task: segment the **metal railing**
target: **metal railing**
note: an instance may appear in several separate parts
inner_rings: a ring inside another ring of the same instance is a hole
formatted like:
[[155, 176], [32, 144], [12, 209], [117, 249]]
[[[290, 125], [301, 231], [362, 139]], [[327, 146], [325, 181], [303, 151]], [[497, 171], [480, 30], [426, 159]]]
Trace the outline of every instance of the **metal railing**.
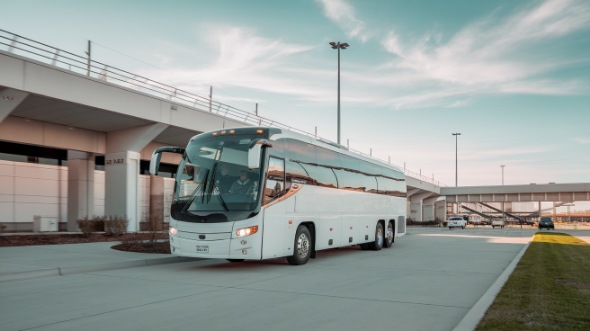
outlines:
[[[183, 105], [212, 113], [225, 118], [239, 121], [249, 125], [282, 128], [318, 139], [317, 135], [299, 129], [231, 106], [163, 83], [93, 60], [90, 55], [85, 57], [0, 29], [0, 46], [5, 46], [7, 52], [23, 57], [51, 65], [58, 68], [103, 81], [175, 102]], [[398, 166], [407, 175], [438, 185], [433, 179]], [[353, 149], [342, 147], [352, 152], [387, 163], [391, 163]], [[323, 138], [321, 139], [335, 145], [337, 144]]]

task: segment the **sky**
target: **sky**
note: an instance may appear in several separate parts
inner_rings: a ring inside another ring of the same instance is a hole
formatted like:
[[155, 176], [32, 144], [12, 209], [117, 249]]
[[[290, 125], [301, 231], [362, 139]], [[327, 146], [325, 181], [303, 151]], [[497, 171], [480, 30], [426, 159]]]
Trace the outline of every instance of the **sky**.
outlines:
[[433, 178], [443, 186], [495, 185], [590, 182], [590, 0], [513, 1], [509, 0], [413, 0], [301, 0], [285, 1], [263, 0], [242, 1], [236, 0], [135, 0], [69, 1], [20, 0], [1, 2], [4, 14], [0, 21], [1, 29], [83, 56], [90, 39], [93, 59], [204, 96], [213, 88], [213, 99], [254, 113], [257, 103], [260, 115], [333, 141], [337, 140], [337, 86], [338, 51], [331, 48], [329, 42], [347, 42], [351, 47], [340, 52], [341, 114], [341, 143], [351, 148]]

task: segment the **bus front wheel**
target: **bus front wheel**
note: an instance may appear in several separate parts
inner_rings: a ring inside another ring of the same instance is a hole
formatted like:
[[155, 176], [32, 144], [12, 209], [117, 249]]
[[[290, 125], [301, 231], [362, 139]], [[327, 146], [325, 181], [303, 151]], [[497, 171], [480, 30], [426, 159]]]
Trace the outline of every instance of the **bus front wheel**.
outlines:
[[309, 230], [306, 226], [300, 225], [297, 230], [295, 237], [293, 255], [287, 257], [289, 264], [294, 265], [301, 265], [307, 263], [311, 255], [311, 249], [312, 251], [311, 242], [312, 244], [311, 236]]
[[370, 242], [370, 248], [375, 251], [378, 251], [382, 249], [384, 241], [384, 234], [383, 225], [379, 222], [376, 227], [375, 238], [374, 242]]

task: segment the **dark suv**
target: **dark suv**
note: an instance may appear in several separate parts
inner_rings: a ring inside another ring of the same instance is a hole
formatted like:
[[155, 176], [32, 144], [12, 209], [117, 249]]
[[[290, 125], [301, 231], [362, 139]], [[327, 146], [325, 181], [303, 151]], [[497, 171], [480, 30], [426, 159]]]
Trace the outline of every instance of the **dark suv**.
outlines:
[[541, 218], [538, 225], [538, 229], [540, 230], [543, 228], [549, 229], [553, 229], [554, 231], [554, 224], [552, 221], [551, 217], [541, 217]]

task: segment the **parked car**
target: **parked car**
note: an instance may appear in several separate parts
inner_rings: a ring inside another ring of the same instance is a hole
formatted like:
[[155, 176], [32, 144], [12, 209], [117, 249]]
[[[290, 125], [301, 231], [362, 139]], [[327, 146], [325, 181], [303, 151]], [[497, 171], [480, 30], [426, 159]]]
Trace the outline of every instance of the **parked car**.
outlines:
[[460, 227], [463, 229], [465, 228], [467, 221], [462, 217], [458, 216], [454, 216], [447, 219], [447, 226], [448, 226], [451, 231], [453, 227]]
[[554, 230], [554, 224], [551, 217], [541, 217], [541, 218], [538, 225], [538, 229], [541, 230], [542, 228], [546, 228], [547, 230], [552, 229]]
[[505, 228], [504, 227], [506, 223], [504, 219], [494, 219], [491, 223], [492, 228], [498, 227], [503, 228]]

